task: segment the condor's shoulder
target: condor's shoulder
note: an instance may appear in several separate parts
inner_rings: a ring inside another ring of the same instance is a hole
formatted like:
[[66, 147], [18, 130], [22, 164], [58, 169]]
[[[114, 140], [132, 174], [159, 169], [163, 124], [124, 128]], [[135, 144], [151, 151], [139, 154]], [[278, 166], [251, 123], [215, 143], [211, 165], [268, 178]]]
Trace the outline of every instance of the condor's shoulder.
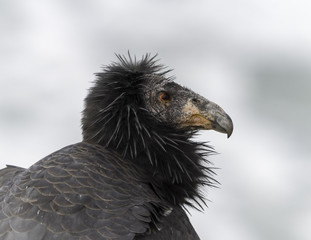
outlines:
[[133, 178], [125, 180], [141, 181], [135, 172], [135, 168], [132, 162], [128, 161], [125, 159], [121, 158], [119, 154], [113, 151], [98, 145], [81, 142], [63, 148], [47, 156], [29, 168], [30, 172], [36, 173], [40, 170], [45, 169], [47, 173], [51, 173], [53, 175], [57, 173], [53, 174], [53, 170], [60, 170], [58, 173], [61, 172], [66, 175], [68, 174], [78, 178], [92, 177], [98, 174], [104, 178], [106, 174], [111, 175], [120, 173], [124, 173], [123, 176], [115, 176], [120, 178], [120, 182], [124, 178]]
[[99, 146], [83, 143], [78, 143], [66, 147], [49, 155], [33, 165], [28, 169], [20, 170], [14, 177], [0, 207], [0, 239], [51, 239], [56, 236], [60, 239], [133, 239], [136, 234], [141, 234], [148, 232], [158, 214], [157, 208], [162, 204], [147, 183], [143, 182], [133, 166], [121, 158], [115, 153]]
[[[122, 195], [133, 198], [139, 188], [141, 196], [147, 195], [151, 200], [154, 193], [149, 188], [148, 184], [143, 181], [142, 176], [142, 169], [138, 169], [132, 162], [122, 158], [115, 152], [98, 145], [81, 142], [76, 144], [65, 147], [47, 156], [29, 168], [28, 175], [31, 180], [43, 180], [50, 184], [55, 185], [59, 191], [66, 191], [67, 186], [74, 189], [82, 194], [89, 194], [93, 191], [103, 191], [106, 193], [112, 190], [120, 189]], [[80, 188], [79, 190], [75, 188]]]

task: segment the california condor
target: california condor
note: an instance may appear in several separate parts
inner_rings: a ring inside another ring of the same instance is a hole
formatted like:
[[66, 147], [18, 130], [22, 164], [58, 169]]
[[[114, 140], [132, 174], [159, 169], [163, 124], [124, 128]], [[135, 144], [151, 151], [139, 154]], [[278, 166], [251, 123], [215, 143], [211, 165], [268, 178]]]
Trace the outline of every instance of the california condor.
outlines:
[[85, 107], [82, 118], [83, 141], [63, 148], [47, 156], [27, 169], [13, 166], [8, 166], [0, 171], [0, 240], [53, 240], [100, 240], [143, 240], [192, 240], [199, 239], [185, 212], [185, 206], [199, 207], [205, 200], [198, 188], [205, 185], [214, 186], [213, 171], [206, 157], [213, 152], [212, 148], [201, 142], [195, 142], [192, 138], [197, 131], [203, 129], [212, 129], [230, 136], [233, 130], [233, 125], [229, 116], [217, 105], [194, 92], [175, 83], [171, 77], [167, 77], [168, 70], [158, 63], [156, 59], [148, 54], [138, 60], [117, 55], [118, 61], [106, 66], [97, 76], [95, 83], [85, 99]]

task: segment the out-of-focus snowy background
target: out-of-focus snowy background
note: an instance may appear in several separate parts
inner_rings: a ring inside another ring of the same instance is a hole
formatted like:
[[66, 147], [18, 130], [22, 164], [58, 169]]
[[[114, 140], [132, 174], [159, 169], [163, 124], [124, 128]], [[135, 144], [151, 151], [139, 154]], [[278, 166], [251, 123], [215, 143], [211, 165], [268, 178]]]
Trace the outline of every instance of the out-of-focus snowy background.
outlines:
[[209, 140], [220, 154], [210, 158], [219, 169], [217, 178], [222, 184], [220, 189], [207, 189], [207, 196], [211, 201], [203, 213], [192, 211], [191, 220], [202, 239], [215, 240], [311, 240], [311, 155], [310, 151], [311, 117], [311, 2], [301, 0], [220, 0], [216, 1], [204, 0], [187, 1], [181, 0], [162, 1], [150, 0], [115, 0], [111, 1], [99, 0], [52, 0], [29, 1], [5, 0], [0, 2], [0, 167], [10, 164], [27, 167], [48, 154], [62, 147], [81, 140], [80, 113], [83, 107], [83, 100], [94, 77], [93, 73], [99, 71], [101, 66], [115, 60], [114, 53], [126, 54], [128, 50], [139, 57], [146, 52], [159, 53], [162, 62], [173, 69], [178, 82], [189, 87], [222, 106], [233, 119], [235, 127], [232, 137], [228, 140], [224, 135], [213, 132], [202, 132], [200, 139]]

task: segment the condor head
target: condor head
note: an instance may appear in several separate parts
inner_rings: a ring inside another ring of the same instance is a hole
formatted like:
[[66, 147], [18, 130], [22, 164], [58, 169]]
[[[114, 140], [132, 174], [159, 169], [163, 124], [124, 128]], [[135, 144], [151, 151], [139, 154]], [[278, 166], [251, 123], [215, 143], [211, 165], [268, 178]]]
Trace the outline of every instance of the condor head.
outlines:
[[183, 87], [176, 83], [160, 76], [152, 76], [149, 81], [148, 87], [145, 92], [147, 109], [160, 119], [160, 121], [173, 123], [178, 128], [193, 130], [214, 130], [222, 133], [226, 133], [229, 138], [233, 131], [233, 124], [229, 115], [219, 106], [187, 88]]

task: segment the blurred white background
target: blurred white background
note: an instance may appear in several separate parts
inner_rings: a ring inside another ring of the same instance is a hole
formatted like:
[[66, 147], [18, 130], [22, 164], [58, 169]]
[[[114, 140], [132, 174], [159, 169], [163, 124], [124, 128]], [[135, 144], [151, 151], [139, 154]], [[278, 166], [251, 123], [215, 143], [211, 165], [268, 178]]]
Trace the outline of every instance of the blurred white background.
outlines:
[[158, 53], [162, 63], [172, 68], [178, 82], [189, 87], [223, 107], [234, 121], [235, 129], [230, 140], [221, 134], [213, 132], [202, 132], [200, 139], [209, 140], [220, 154], [210, 158], [219, 169], [217, 178], [222, 184], [220, 189], [206, 189], [209, 207], [202, 213], [191, 210], [191, 220], [203, 240], [311, 240], [311, 156], [309, 136], [311, 132], [311, 2], [300, 0], [203, 0], [188, 1], [182, 0], [161, 1], [151, 0], [116, 0], [112, 1], [98, 0], [48, 0], [32, 1], [2, 0], [0, 4], [0, 167], [10, 164], [28, 167], [46, 155], [65, 146], [81, 140], [80, 116], [83, 106], [83, 100], [94, 77], [93, 73], [100, 71], [101, 66], [116, 60], [114, 53], [126, 54], [128, 50], [139, 57], [146, 52]]

